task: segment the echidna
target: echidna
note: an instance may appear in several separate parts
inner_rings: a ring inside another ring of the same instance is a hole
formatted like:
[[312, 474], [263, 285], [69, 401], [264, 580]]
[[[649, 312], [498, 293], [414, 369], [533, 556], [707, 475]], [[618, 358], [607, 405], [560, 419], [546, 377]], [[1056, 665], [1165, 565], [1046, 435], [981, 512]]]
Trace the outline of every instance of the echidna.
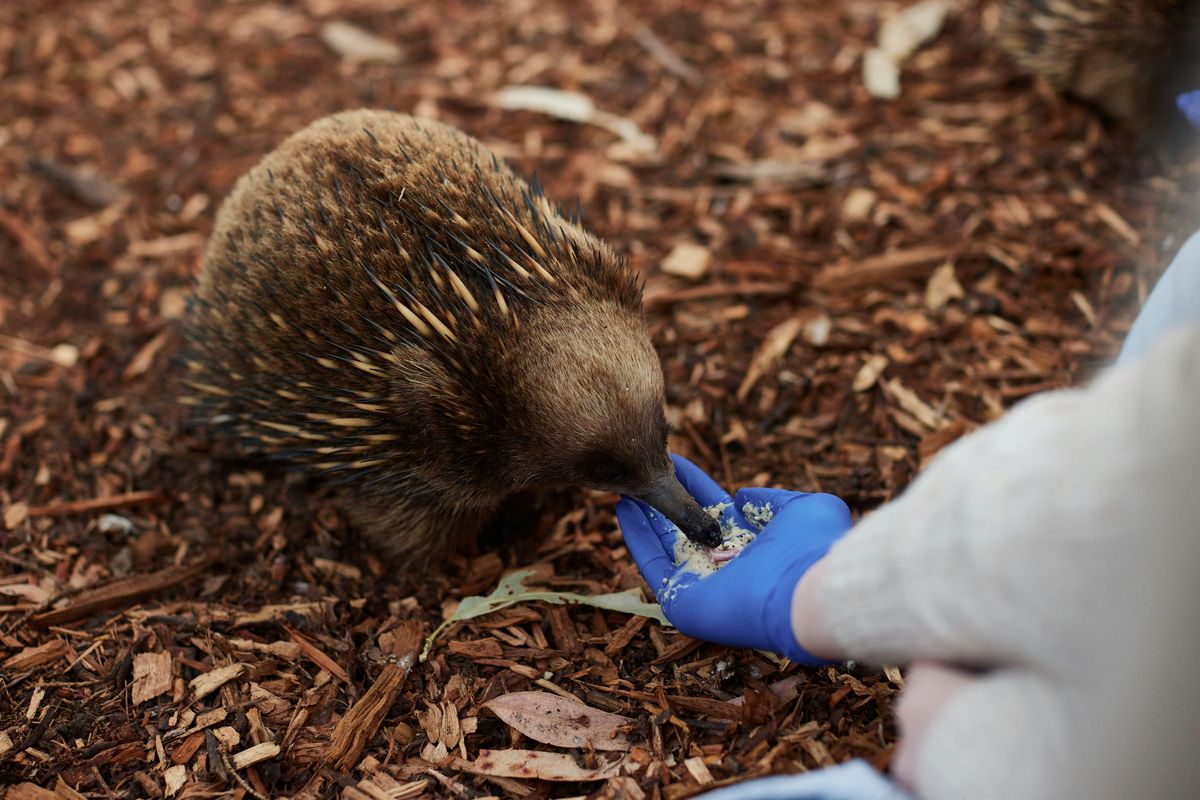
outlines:
[[1136, 132], [1153, 133], [1171, 129], [1179, 118], [1174, 108], [1174, 98], [1182, 92], [1200, 88], [1200, 3], [1195, 0], [1004, 0], [996, 33], [999, 45], [1024, 69], [1041, 77], [1057, 89], [1089, 101]]
[[719, 544], [719, 527], [678, 482], [668, 453], [662, 370], [646, 330], [639, 281], [614, 250], [556, 212], [535, 183], [532, 188], [469, 136], [444, 125], [391, 112], [358, 110], [323, 118], [289, 138], [240, 179], [218, 214], [189, 322], [186, 384], [201, 421], [234, 435], [245, 448], [346, 484], [348, 516], [377, 546], [391, 554], [432, 557], [477, 531], [507, 495], [529, 488], [578, 485], [637, 496], [656, 507], [697, 542]]

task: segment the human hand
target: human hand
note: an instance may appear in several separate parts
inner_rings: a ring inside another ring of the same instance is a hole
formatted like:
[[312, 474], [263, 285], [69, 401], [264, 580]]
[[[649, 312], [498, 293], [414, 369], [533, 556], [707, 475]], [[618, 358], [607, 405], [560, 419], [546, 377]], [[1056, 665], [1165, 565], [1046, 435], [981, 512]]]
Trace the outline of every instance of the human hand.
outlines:
[[773, 489], [745, 488], [731, 497], [704, 472], [683, 457], [673, 456], [679, 480], [704, 508], [719, 507], [721, 527], [727, 536], [740, 530], [755, 534], [753, 540], [736, 557], [717, 569], [689, 544], [678, 528], [651, 507], [627, 497], [617, 505], [618, 520], [629, 549], [669, 620], [682, 632], [693, 637], [727, 645], [772, 650], [800, 663], [826, 663], [804, 650], [791, 631], [792, 596], [800, 579], [852, 525], [849, 510], [843, 501], [833, 495], [804, 493]]

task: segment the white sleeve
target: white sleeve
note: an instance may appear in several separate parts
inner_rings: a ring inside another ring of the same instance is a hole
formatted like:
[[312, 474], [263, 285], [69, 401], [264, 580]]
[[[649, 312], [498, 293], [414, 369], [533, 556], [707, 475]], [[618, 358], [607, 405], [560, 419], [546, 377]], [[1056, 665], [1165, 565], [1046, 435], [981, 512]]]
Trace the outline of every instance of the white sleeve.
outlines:
[[1193, 535], [1200, 515], [1200, 326], [1176, 330], [1142, 358], [1109, 370], [1089, 388], [1038, 395], [943, 451], [901, 496], [861, 521], [828, 555], [819, 601], [828, 630], [851, 658], [901, 664], [919, 658], [988, 665], [1013, 664], [1068, 670], [1106, 652], [1104, 619], [1129, 586], [1132, 556], [1142, 548], [1169, 547], [1176, 537]]

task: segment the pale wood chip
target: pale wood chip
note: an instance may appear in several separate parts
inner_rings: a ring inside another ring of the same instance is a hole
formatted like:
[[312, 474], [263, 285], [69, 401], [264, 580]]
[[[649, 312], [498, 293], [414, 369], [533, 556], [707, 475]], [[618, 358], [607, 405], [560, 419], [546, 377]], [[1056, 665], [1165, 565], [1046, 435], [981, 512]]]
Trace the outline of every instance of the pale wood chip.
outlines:
[[257, 642], [245, 639], [229, 639], [228, 642], [231, 647], [242, 652], [259, 652], [278, 657], [290, 661], [298, 659], [302, 655], [302, 650], [299, 644], [290, 641], [264, 642]]
[[178, 764], [164, 771], [163, 776], [165, 787], [165, 792], [167, 796], [172, 796], [178, 792], [186, 782], [188, 778], [188, 771], [186, 765]]
[[241, 751], [231, 756], [231, 761], [235, 768], [240, 770], [258, 763], [272, 759], [279, 755], [281, 751], [280, 746], [273, 742], [264, 742]]
[[193, 679], [189, 684], [193, 691], [196, 699], [201, 699], [215, 691], [225, 684], [239, 677], [250, 669], [250, 665], [239, 662], [214, 669]]
[[707, 274], [711, 263], [712, 256], [709, 249], [701, 245], [690, 242], [683, 242], [676, 245], [667, 255], [660, 264], [661, 269], [664, 273], [692, 280], [697, 280]]
[[14, 672], [20, 672], [47, 665], [64, 656], [68, 651], [69, 647], [67, 641], [60, 639], [54, 639], [35, 647], [27, 647], [5, 660], [2, 665], [4, 669]]
[[134, 657], [133, 668], [132, 702], [136, 705], [155, 698], [170, 691], [173, 684], [172, 665], [172, 657], [168, 651], [156, 653], [139, 653]]
[[777, 325], [768, 332], [752, 358], [744, 378], [736, 393], [738, 401], [744, 400], [758, 380], [777, 365], [779, 361], [788, 351], [804, 325], [804, 317], [794, 316]]
[[690, 775], [701, 785], [706, 785], [714, 782], [714, 778], [701, 757], [692, 757], [684, 760], [684, 765]]

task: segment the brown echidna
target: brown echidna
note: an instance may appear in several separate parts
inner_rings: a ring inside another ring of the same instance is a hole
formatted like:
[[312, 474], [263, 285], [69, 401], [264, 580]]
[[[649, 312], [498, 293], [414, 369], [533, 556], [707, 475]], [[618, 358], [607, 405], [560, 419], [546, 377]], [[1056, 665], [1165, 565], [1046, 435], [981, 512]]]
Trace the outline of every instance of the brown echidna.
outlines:
[[577, 484], [637, 496], [659, 509], [698, 542], [717, 545], [720, 529], [679, 483], [668, 455], [662, 370], [645, 328], [639, 282], [615, 251], [557, 213], [535, 184], [533, 189], [468, 136], [447, 126], [390, 112], [359, 110], [323, 118], [287, 139], [239, 181], [219, 212], [189, 323], [186, 384], [201, 421], [231, 433], [248, 449], [346, 483], [350, 517], [373, 542], [388, 552], [436, 557], [462, 536], [475, 533], [505, 497], [521, 489]]
[[999, 44], [1021, 68], [1045, 79], [1052, 87], [1084, 99], [1137, 132], [1164, 133], [1184, 123], [1174, 109], [1174, 97], [1182, 92], [1200, 88], [1200, 3], [1195, 0], [1003, 0], [996, 36]]

